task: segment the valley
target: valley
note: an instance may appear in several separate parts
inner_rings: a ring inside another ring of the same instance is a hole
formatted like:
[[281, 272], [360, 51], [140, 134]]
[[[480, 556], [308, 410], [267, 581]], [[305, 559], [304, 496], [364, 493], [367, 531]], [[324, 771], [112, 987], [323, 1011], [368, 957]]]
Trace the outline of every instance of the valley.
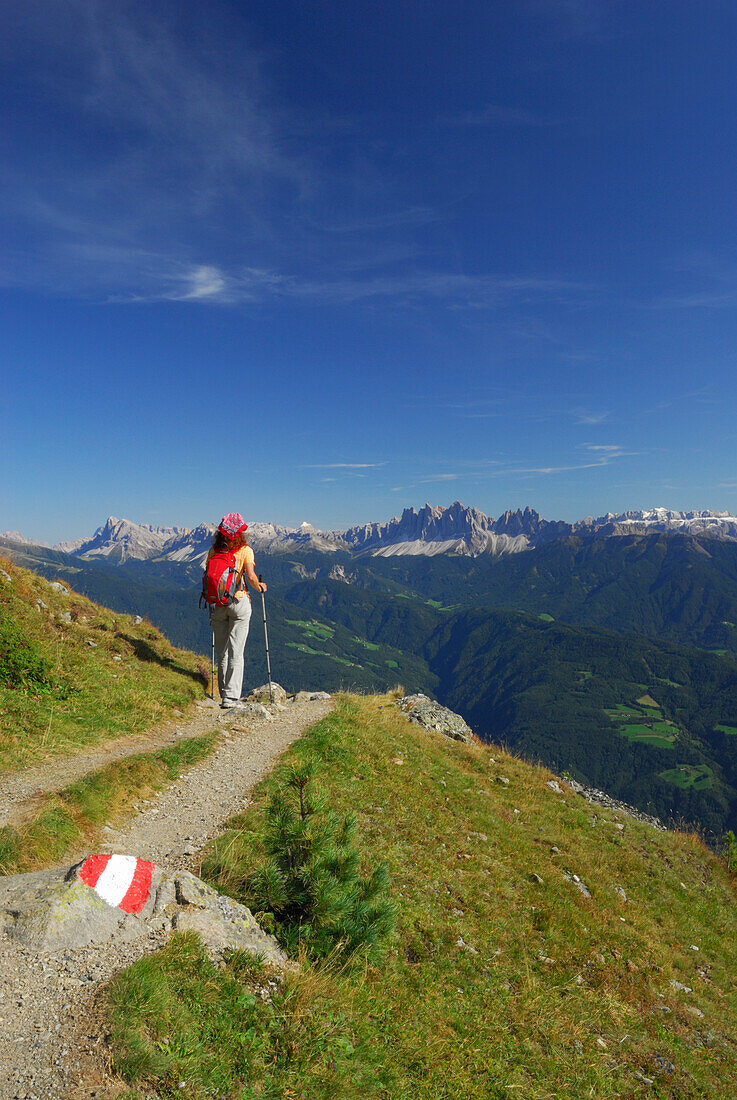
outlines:
[[[715, 839], [737, 823], [737, 546], [730, 517], [710, 513], [674, 514], [661, 509], [569, 525], [546, 521], [529, 509], [504, 514], [497, 521], [457, 504], [447, 509], [428, 508], [386, 523], [326, 534], [304, 525], [295, 531], [267, 524], [252, 525], [258, 565], [270, 585], [267, 600], [272, 663], [287, 690], [320, 685], [328, 690], [385, 691], [400, 681], [408, 690], [425, 692], [463, 714], [477, 733], [667, 820], [698, 826]], [[210, 656], [208, 615], [196, 609], [201, 554], [210, 542], [211, 529], [144, 528], [112, 518], [91, 538], [61, 550], [0, 537], [0, 553], [50, 579], [60, 578], [89, 597], [118, 611], [146, 616], [175, 644]], [[246, 677], [256, 684], [266, 679], [260, 608], [255, 602]], [[478, 533], [519, 540], [515, 552], [479, 549]], [[400, 551], [412, 542], [413, 552], [384, 553], [391, 546]]]

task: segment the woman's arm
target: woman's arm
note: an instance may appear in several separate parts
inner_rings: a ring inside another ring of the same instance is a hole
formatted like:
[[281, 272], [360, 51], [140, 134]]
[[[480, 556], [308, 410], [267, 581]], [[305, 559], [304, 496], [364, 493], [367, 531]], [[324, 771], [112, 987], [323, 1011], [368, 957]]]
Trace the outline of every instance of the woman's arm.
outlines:
[[264, 582], [260, 582], [255, 572], [254, 564], [249, 558], [246, 562], [244, 572], [248, 581], [255, 590], [259, 592], [267, 592], [267, 586]]

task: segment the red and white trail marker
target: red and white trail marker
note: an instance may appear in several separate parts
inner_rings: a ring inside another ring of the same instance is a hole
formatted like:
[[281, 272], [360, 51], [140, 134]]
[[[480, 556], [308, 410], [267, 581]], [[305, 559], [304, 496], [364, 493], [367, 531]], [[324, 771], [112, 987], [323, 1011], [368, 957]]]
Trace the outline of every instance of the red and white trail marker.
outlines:
[[150, 893], [154, 864], [134, 856], [94, 854], [87, 857], [79, 871], [79, 878], [89, 886], [108, 904], [119, 908], [126, 913], [139, 913], [145, 905]]

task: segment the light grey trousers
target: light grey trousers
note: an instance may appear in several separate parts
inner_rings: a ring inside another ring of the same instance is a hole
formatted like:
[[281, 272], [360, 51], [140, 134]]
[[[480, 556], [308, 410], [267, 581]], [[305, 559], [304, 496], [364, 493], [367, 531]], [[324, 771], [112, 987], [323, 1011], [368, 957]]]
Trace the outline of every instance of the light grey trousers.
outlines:
[[210, 620], [214, 635], [218, 667], [218, 681], [221, 703], [233, 703], [241, 699], [244, 669], [244, 649], [248, 635], [251, 615], [251, 602], [247, 595], [225, 607], [210, 607]]

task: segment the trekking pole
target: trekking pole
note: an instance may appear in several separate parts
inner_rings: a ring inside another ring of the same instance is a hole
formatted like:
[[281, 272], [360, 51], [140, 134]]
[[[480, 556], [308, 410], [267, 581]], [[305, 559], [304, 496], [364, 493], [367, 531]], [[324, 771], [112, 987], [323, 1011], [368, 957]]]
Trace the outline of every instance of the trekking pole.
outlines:
[[[273, 689], [271, 677], [270, 660], [268, 640], [267, 624], [264, 594], [262, 589], [261, 591], [262, 609], [266, 654], [267, 672], [268, 676], [270, 701], [273, 703]], [[260, 585], [262, 582], [262, 575], [260, 573], [258, 578]]]
[[214, 629], [212, 632], [212, 647], [211, 670], [211, 698], [214, 702], [214, 691], [215, 669], [215, 646]]

